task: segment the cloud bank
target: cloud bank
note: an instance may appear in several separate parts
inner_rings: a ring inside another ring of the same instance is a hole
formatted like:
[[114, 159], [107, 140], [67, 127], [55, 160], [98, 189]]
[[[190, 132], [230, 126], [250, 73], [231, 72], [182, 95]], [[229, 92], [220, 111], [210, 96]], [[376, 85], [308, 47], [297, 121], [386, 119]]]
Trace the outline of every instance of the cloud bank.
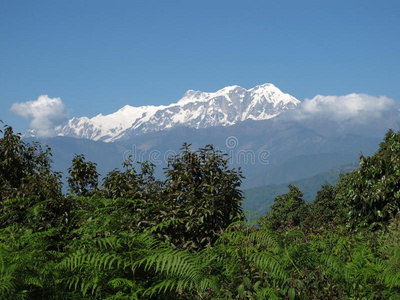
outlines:
[[310, 118], [322, 118], [339, 122], [346, 122], [365, 123], [372, 119], [382, 118], [384, 113], [393, 109], [395, 102], [391, 99], [384, 96], [377, 97], [364, 94], [356, 94], [354, 93], [343, 96], [328, 96], [318, 95], [311, 99], [306, 99], [294, 113], [294, 117], [299, 120]]
[[36, 136], [41, 138], [53, 136], [56, 134], [54, 128], [67, 120], [68, 116], [65, 106], [60, 98], [49, 98], [48, 95], [41, 95], [37, 100], [20, 103], [14, 103], [11, 108], [12, 112], [25, 118], [33, 118], [30, 124], [30, 128], [36, 131]]
[[381, 137], [389, 128], [395, 129], [399, 127], [400, 113], [400, 106], [398, 102], [384, 96], [377, 97], [365, 94], [356, 94], [355, 93], [342, 96], [330, 96], [318, 95], [310, 99], [305, 99], [298, 107], [283, 114], [281, 120], [286, 121], [297, 121], [301, 125], [311, 129], [323, 135], [327, 136], [349, 134]]

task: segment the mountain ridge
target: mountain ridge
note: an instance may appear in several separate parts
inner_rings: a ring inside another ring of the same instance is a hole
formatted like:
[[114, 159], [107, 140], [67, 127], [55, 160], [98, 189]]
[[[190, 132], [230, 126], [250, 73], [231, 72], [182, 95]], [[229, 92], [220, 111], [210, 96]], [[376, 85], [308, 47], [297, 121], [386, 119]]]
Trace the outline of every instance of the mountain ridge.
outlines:
[[[283, 92], [271, 83], [267, 83], [248, 89], [236, 85], [225, 87], [215, 92], [207, 92], [188, 90], [180, 100], [169, 105], [135, 107], [126, 105], [114, 113], [106, 115], [100, 114], [92, 118], [84, 117], [75, 117], [69, 120], [66, 124], [56, 127], [56, 135], [79, 138], [85, 138], [97, 141], [113, 142], [130, 138], [137, 135], [183, 126], [199, 129], [217, 126], [229, 126], [248, 119], [257, 120], [264, 120], [276, 117], [284, 111], [296, 108], [300, 104], [299, 100], [292, 96]], [[27, 137], [35, 137], [34, 131], [30, 131]]]

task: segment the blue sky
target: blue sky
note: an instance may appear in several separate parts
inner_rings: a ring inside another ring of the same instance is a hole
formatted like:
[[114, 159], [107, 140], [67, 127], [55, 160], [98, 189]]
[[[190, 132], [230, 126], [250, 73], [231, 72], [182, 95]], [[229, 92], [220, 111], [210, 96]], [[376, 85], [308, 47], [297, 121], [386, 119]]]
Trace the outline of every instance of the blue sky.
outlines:
[[29, 121], [10, 112], [12, 103], [36, 100], [41, 95], [60, 97], [67, 108], [70, 116], [92, 116], [111, 113], [128, 104], [135, 106], [167, 104], [176, 101], [189, 89], [213, 92], [227, 85], [239, 85], [247, 88], [270, 82], [301, 100], [318, 95], [343, 95], [354, 92], [378, 96], [383, 95], [400, 101], [400, 1], [340, 1], [284, 1], [227, 1], [221, 0], [203, 1], [102, 1], [98, 0], [40, 1], [0, 0], [0, 118], [20, 132], [28, 129]]

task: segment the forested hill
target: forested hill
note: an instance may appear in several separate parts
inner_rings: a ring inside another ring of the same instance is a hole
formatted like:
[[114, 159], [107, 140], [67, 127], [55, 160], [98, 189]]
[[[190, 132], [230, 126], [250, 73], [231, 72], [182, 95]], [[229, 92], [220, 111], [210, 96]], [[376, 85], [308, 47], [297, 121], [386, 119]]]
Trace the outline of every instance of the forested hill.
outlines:
[[339, 175], [350, 172], [356, 168], [355, 164], [347, 165], [335, 168], [327, 172], [323, 172], [311, 177], [290, 182], [287, 184], [273, 184], [244, 190], [244, 198], [242, 206], [245, 211], [249, 210], [253, 213], [257, 214], [261, 216], [267, 212], [270, 206], [274, 203], [274, 199], [278, 196], [289, 192], [288, 184], [296, 185], [304, 194], [303, 198], [310, 202], [314, 200], [318, 192], [324, 184], [335, 185], [338, 181]]

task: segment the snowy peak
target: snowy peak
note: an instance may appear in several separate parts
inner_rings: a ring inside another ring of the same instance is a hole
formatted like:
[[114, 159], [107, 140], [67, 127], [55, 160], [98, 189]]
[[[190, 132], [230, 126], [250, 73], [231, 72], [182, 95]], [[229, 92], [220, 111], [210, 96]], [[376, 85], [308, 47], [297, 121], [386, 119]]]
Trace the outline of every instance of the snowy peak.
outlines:
[[222, 96], [226, 95], [226, 96], [238, 94], [239, 93], [243, 93], [247, 91], [247, 90], [239, 86], [235, 85], [233, 86], [229, 86], [219, 90], [211, 95], [216, 96]]
[[180, 105], [185, 105], [185, 104], [194, 102], [199, 101], [206, 101], [209, 97], [209, 93], [205, 93], [200, 91], [191, 90], [188, 90], [180, 100], [179, 100], [177, 104]]
[[292, 96], [284, 93], [272, 84], [267, 83], [248, 90], [236, 85], [223, 88], [213, 93], [204, 92], [192, 90], [188, 90], [180, 100], [167, 106], [147, 106], [135, 107], [127, 105], [113, 114], [105, 115], [100, 114], [90, 119], [86, 117], [73, 118], [64, 125], [56, 128], [58, 135], [112, 142], [121, 139], [126, 139], [144, 133], [168, 129], [179, 126], [186, 126], [196, 128], [205, 128], [215, 126], [229, 126], [248, 119], [261, 120], [272, 118], [289, 109], [293, 109], [301, 102]]
[[288, 94], [284, 93], [278, 88], [272, 84], [268, 83], [263, 85], [257, 86], [249, 90], [249, 91], [253, 98], [257, 98], [260, 102], [264, 101], [271, 102], [275, 103], [275, 105], [281, 105], [285, 104], [296, 103], [296, 105], [300, 103], [300, 101]]

